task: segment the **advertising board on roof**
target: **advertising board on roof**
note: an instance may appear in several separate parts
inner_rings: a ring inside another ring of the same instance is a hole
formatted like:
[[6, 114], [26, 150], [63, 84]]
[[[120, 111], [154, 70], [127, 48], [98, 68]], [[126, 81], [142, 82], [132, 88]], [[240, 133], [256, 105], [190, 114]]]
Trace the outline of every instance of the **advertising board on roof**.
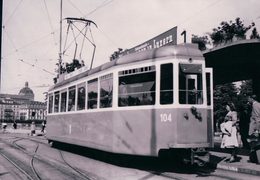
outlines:
[[177, 26], [173, 28], [151, 39], [130, 49], [125, 50], [123, 53], [123, 55], [129, 54], [131, 53], [143, 51], [151, 49], [153, 49], [168, 45], [177, 45]]

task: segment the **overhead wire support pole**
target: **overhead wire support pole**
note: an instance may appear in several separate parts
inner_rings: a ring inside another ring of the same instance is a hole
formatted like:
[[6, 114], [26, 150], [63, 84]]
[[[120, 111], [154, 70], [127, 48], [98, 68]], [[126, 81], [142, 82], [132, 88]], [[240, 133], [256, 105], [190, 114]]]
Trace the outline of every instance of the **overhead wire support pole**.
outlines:
[[61, 69], [62, 59], [62, 0], [60, 0], [60, 39], [59, 52], [59, 56], [58, 71], [58, 75], [62, 74], [61, 73]]
[[[2, 67], [2, 32], [3, 26], [2, 19], [3, 21], [2, 14], [3, 16], [2, 12], [3, 14], [3, 9], [1, 9], [1, 16], [0, 14], [1, 18], [0, 16], [1, 20], [1, 31], [0, 29], [1, 36], [0, 34], [1, 38], [0, 36], [1, 46], [0, 53], [1, 57], [0, 62], [0, 93], [1, 91], [1, 86], [2, 80], [1, 82], [2, 76], [2, 69], [1, 71]], [[0, 2], [1, 8], [3, 8], [3, 1]]]

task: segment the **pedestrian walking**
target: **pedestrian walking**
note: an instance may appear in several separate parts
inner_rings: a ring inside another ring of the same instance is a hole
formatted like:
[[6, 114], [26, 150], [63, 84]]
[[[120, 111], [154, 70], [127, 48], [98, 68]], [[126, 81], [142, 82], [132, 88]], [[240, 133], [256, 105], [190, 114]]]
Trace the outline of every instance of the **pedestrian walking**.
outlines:
[[14, 120], [13, 127], [15, 129], [17, 129], [17, 124]]
[[35, 135], [35, 130], [36, 128], [34, 120], [31, 125], [31, 136]]
[[258, 137], [260, 132], [260, 103], [256, 100], [256, 96], [254, 95], [250, 96], [252, 97], [248, 97], [248, 102], [251, 104], [252, 108], [250, 120], [249, 131], [248, 133], [249, 137], [256, 136]]
[[231, 155], [232, 156], [228, 159], [226, 160], [231, 163], [236, 161], [237, 159], [237, 150], [239, 146], [238, 141], [237, 133], [237, 129], [236, 125], [238, 121], [237, 116], [237, 112], [235, 111], [235, 107], [233, 103], [231, 102], [226, 105], [226, 108], [228, 112], [224, 119], [224, 121], [220, 126], [221, 130], [223, 134], [222, 137], [221, 148], [223, 148], [228, 149]]
[[247, 103], [243, 103], [243, 106], [242, 104], [239, 110], [239, 131], [241, 136], [241, 140], [243, 145], [243, 148], [248, 149], [250, 149], [250, 146], [247, 140], [248, 136], [249, 126], [250, 120], [251, 108], [249, 104]]
[[5, 123], [2, 123], [3, 132], [5, 132], [7, 127], [7, 123], [3, 122]]
[[41, 132], [44, 133], [44, 132], [46, 125], [45, 121], [42, 122], [42, 127]]

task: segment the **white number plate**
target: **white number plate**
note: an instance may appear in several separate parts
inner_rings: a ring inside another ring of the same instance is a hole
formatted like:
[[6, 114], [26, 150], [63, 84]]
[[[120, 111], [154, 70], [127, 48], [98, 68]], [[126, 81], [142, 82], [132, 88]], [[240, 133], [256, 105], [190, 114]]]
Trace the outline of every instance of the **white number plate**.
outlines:
[[171, 113], [167, 114], [169, 113], [162, 113], [161, 115], [160, 113], [160, 118], [161, 122], [172, 122], [172, 117]]

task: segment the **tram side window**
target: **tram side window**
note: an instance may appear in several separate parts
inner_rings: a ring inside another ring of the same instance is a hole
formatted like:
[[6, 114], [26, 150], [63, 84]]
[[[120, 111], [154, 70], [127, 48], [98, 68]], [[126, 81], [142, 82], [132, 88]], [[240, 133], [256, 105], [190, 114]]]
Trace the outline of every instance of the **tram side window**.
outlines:
[[155, 103], [155, 76], [156, 78], [155, 66], [149, 66], [151, 67], [146, 67], [128, 70], [119, 72], [119, 83], [118, 106], [122, 107], [125, 106], [131, 106], [150, 105], [154, 105]]
[[75, 86], [73, 86], [69, 88], [69, 92], [68, 96], [69, 94], [68, 105], [68, 111], [75, 111], [75, 92], [76, 94]]
[[59, 99], [60, 98], [59, 94], [60, 96], [59, 92], [60, 91], [56, 92], [55, 91], [54, 100], [54, 112], [59, 112]]
[[179, 67], [179, 100], [180, 104], [202, 104], [203, 102], [202, 76], [202, 65], [200, 64], [180, 64]]
[[86, 87], [85, 83], [83, 83], [79, 85], [78, 88], [78, 92], [77, 97], [78, 95], [77, 100], [77, 110], [81, 110], [85, 109], [85, 102], [86, 96], [86, 92], [85, 85]]
[[171, 63], [167, 63], [169, 64], [162, 64], [161, 67], [160, 85], [160, 104], [172, 104], [173, 102], [173, 64]]
[[88, 109], [95, 109], [97, 108], [97, 104], [98, 90], [98, 80], [96, 77], [95, 79], [88, 81], [88, 89], [87, 87], [88, 91]]
[[100, 108], [103, 108], [112, 107], [112, 99], [113, 83], [113, 75], [112, 73], [101, 77], [100, 78]]
[[63, 92], [61, 94], [61, 112], [66, 112], [67, 102], [67, 91]]
[[52, 113], [53, 111], [53, 95], [51, 94], [49, 94], [49, 102], [48, 113]]

